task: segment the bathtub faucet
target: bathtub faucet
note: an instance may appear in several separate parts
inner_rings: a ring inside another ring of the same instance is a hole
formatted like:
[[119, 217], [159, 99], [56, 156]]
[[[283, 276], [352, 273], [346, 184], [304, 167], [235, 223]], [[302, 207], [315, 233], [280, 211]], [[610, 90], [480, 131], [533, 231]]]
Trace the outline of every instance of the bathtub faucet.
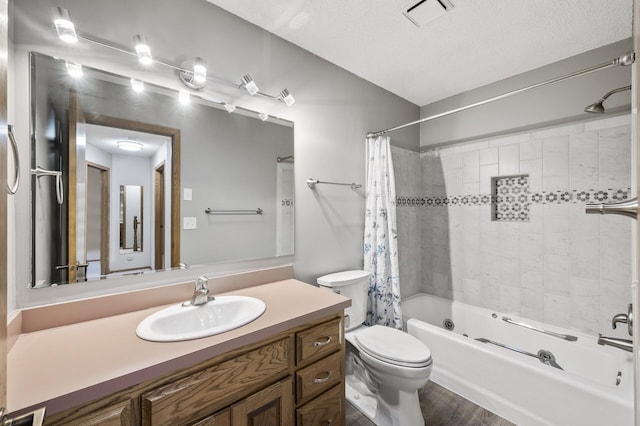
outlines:
[[597, 343], [600, 345], [607, 345], [615, 347], [629, 352], [633, 352], [633, 345], [632, 340], [610, 337], [606, 337], [599, 333]]

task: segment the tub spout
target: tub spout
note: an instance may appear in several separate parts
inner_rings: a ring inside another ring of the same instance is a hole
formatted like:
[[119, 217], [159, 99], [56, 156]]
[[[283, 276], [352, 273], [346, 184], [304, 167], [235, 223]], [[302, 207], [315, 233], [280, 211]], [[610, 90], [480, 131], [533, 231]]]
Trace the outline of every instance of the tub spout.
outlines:
[[611, 337], [606, 337], [599, 333], [597, 343], [600, 345], [607, 345], [615, 347], [629, 352], [633, 352], [633, 344], [631, 340]]

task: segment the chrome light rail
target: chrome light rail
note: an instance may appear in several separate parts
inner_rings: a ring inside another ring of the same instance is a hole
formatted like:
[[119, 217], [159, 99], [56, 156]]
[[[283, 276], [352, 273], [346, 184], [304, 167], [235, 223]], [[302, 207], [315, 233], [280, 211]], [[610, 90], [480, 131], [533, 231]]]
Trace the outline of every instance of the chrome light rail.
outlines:
[[516, 325], [522, 327], [558, 338], [569, 341], [577, 341], [578, 339], [576, 336], [558, 333], [540, 328], [521, 322], [515, 321], [508, 317], [502, 316], [502, 320], [510, 324]]

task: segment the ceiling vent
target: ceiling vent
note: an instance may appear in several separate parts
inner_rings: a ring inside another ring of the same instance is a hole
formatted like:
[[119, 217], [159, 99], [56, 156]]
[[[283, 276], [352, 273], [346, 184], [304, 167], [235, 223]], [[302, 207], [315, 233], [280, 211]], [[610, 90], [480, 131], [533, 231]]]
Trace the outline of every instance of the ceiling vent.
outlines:
[[415, 26], [420, 27], [432, 21], [441, 16], [453, 8], [453, 4], [447, 0], [421, 0], [403, 11], [403, 13]]

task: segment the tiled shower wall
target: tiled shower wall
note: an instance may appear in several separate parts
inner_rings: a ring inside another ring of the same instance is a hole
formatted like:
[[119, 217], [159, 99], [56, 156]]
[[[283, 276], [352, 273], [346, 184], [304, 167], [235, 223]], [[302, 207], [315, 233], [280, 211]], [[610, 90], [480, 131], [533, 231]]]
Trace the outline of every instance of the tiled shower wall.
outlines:
[[[585, 203], [625, 199], [630, 195], [631, 149], [630, 116], [620, 116], [454, 145], [420, 153], [421, 174], [413, 169], [415, 153], [394, 151], [397, 191], [399, 240], [403, 297], [421, 291], [512, 314], [590, 333], [611, 332], [610, 320], [614, 314], [625, 311], [630, 300], [631, 246], [631, 221], [624, 217], [585, 214]], [[492, 177], [528, 175], [528, 191], [525, 203], [528, 210], [528, 221], [492, 221]], [[421, 186], [415, 186], [416, 176], [421, 177]], [[422, 279], [411, 280], [419, 272]]]
[[[422, 277], [421, 237], [420, 233], [421, 223], [421, 210], [416, 208], [401, 208], [396, 208], [397, 222], [399, 261], [401, 296], [403, 298], [423, 291]], [[392, 146], [391, 150], [395, 176], [397, 197], [408, 194], [420, 194], [422, 190], [422, 184], [421, 180], [422, 170], [420, 154], [409, 150]]]

